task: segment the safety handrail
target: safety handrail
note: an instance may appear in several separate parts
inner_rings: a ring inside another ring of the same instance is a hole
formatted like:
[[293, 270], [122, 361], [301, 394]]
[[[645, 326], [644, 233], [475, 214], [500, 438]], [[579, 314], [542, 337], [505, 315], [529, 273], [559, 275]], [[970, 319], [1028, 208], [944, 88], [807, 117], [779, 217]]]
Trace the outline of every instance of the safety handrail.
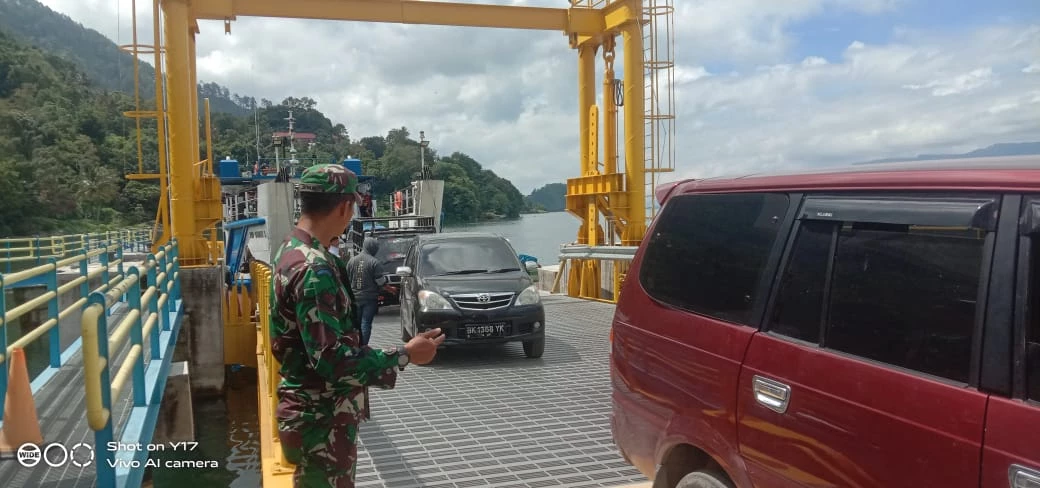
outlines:
[[[159, 248], [159, 252], [148, 255], [142, 269], [136, 266], [130, 267], [123, 279], [104, 292], [92, 292], [82, 316], [83, 357], [88, 425], [95, 431], [111, 429], [111, 402], [118, 397], [132, 375], [135, 406], [145, 406], [144, 375], [144, 337], [149, 337], [150, 359], [159, 356], [159, 323], [163, 331], [169, 331], [171, 326], [169, 318], [174, 300], [180, 299], [178, 246], [175, 240]], [[108, 329], [106, 311], [118, 302], [124, 295], [127, 300], [128, 312], [110, 333]], [[130, 337], [131, 349], [116, 371], [115, 378], [110, 380], [111, 353], [119, 350], [125, 342]], [[148, 287], [142, 290], [141, 273], [146, 273]]]
[[147, 229], [125, 229], [123, 230], [97, 233], [11, 238], [0, 239], [0, 262], [3, 266], [0, 271], [10, 274], [18, 267], [43, 265], [49, 258], [63, 259], [71, 255], [78, 254], [84, 250], [91, 251], [113, 242], [120, 242], [127, 251], [145, 251], [151, 243], [150, 235]]
[[[91, 280], [101, 277], [101, 285], [92, 291], [106, 291], [124, 277], [124, 260], [123, 251], [126, 247], [123, 241], [102, 243], [95, 250], [80, 249], [76, 255], [59, 260], [53, 256], [47, 258], [45, 264], [9, 274], [0, 274], [0, 406], [6, 402], [9, 369], [6, 361], [16, 349], [23, 349], [48, 334], [49, 368], [58, 368], [62, 367], [61, 333], [59, 323], [64, 319], [81, 310], [87, 302], [87, 296], [92, 292], [89, 286]], [[42, 276], [43, 280], [38, 285], [47, 289], [42, 294], [8, 309], [6, 301], [6, 291]], [[45, 305], [47, 306], [47, 319], [33, 327], [19, 338], [9, 343], [8, 325]], [[58, 276], [60, 269], [79, 264], [79, 276], [60, 286]], [[69, 293], [78, 293], [80, 298], [66, 307], [61, 308], [61, 298]], [[89, 264], [97, 258], [101, 265], [92, 271]], [[110, 253], [115, 253], [116, 259], [109, 260]], [[4, 413], [0, 408], [0, 422]]]
[[[179, 248], [176, 240], [172, 240], [159, 248], [157, 253], [148, 255], [143, 265], [129, 267], [125, 277], [105, 291], [92, 293], [83, 312], [81, 323], [86, 414], [88, 426], [95, 432], [95, 445], [102, 446], [113, 441], [115, 429], [113, 425], [112, 406], [130, 382], [134, 408], [151, 406], [162, 399], [153, 392], [150, 397], [146, 394], [146, 374], [152, 375], [153, 363], [167, 360], [172, 351], [163, 352], [160, 342], [160, 333], [170, 333], [175, 325], [172, 318], [181, 297]], [[115, 481], [114, 452], [101, 449], [97, 463], [97, 486], [112, 486]], [[106, 311], [124, 298], [127, 304], [127, 313], [110, 332]], [[128, 340], [130, 348], [120, 364], [114, 364], [115, 357]], [[146, 279], [147, 288], [142, 283], [142, 278]]]
[[[559, 257], [561, 263], [551, 288], [552, 293], [557, 291], [565, 273], [568, 280], [568, 295], [585, 299], [616, 304], [620, 297], [620, 292], [630, 264], [637, 252], [639, 246], [616, 246], [577, 244], [561, 245]], [[611, 299], [600, 298], [601, 291], [597, 285], [601, 274], [601, 265], [611, 266], [613, 273], [613, 295]]]
[[[250, 275], [253, 281], [253, 287], [256, 297], [259, 327], [261, 332], [258, 346], [267, 361], [267, 390], [272, 398], [274, 393], [276, 391], [279, 379], [277, 362], [268, 352], [272, 350], [269, 336], [270, 318], [270, 287], [273, 273], [269, 266], [259, 261], [253, 261], [251, 264]], [[277, 432], [272, 432], [273, 438], [277, 438]], [[272, 408], [276, 407], [276, 403], [271, 403]], [[268, 397], [269, 402], [274, 401]]]
[[271, 282], [273, 275], [271, 266], [259, 261], [252, 261], [250, 268], [250, 273], [253, 283], [254, 300], [257, 305], [257, 311], [258, 339], [257, 344], [258, 366], [260, 370], [266, 372], [266, 377], [262, 379], [266, 384], [266, 397], [259, 400], [267, 403], [266, 408], [262, 407], [260, 411], [262, 415], [266, 414], [270, 416], [270, 424], [271, 431], [266, 434], [272, 441], [273, 445], [271, 450], [276, 464], [284, 468], [293, 466], [284, 456], [280, 444], [277, 423], [274, 417], [278, 401], [276, 393], [280, 380], [280, 365], [277, 359], [271, 354], [270, 329]]

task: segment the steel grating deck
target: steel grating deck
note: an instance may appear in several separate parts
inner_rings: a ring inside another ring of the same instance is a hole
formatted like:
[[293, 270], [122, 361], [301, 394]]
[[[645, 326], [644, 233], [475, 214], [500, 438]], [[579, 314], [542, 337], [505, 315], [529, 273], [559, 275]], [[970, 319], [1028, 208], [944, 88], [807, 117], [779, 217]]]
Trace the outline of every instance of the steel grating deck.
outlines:
[[[613, 445], [610, 430], [609, 328], [615, 306], [559, 296], [544, 297], [548, 337], [544, 356], [539, 359], [526, 359], [519, 342], [485, 349], [462, 348], [442, 350], [431, 366], [408, 366], [393, 390], [371, 390], [372, 419], [361, 425], [357, 479], [358, 488], [373, 487], [609, 487], [647, 480], [620, 457]], [[400, 344], [400, 324], [397, 307], [387, 307], [376, 316], [371, 345]]]

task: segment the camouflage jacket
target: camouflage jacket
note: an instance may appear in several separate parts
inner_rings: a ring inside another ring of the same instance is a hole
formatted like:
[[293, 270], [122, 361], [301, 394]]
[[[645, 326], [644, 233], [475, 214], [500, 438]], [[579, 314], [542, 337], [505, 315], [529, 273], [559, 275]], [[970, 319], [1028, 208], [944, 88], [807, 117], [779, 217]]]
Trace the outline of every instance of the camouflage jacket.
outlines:
[[397, 375], [398, 354], [396, 348], [380, 349], [360, 346], [357, 309], [350, 287], [344, 285], [346, 270], [343, 261], [329, 253], [319, 241], [301, 229], [294, 228], [274, 257], [274, 269], [271, 288], [270, 316], [271, 326], [269, 331], [273, 355], [280, 363], [281, 384], [278, 391], [290, 390], [317, 401], [349, 396], [356, 412], [366, 417], [367, 410], [361, 401], [366, 387], [394, 388]]

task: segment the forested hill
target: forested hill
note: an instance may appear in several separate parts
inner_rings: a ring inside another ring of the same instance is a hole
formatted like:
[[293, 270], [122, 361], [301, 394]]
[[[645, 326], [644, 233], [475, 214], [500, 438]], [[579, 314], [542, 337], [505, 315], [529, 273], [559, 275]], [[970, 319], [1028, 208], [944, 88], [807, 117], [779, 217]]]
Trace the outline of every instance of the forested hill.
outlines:
[[[128, 53], [120, 50], [117, 45], [99, 32], [87, 28], [63, 14], [54, 11], [35, 0], [0, 0], [0, 30], [4, 30], [19, 40], [40, 48], [69, 61], [98, 86], [110, 90], [133, 95], [133, 57]], [[211, 112], [227, 112], [239, 115], [250, 113], [250, 107], [257, 102], [250, 97], [242, 97], [215, 83], [199, 82], [200, 99], [210, 97]], [[154, 93], [154, 68], [149, 62], [139, 62], [140, 93], [143, 100], [152, 100]], [[147, 32], [151, 38], [152, 25], [137, 24], [139, 32]], [[139, 2], [139, 8], [150, 8], [150, 3]], [[132, 40], [126, 39], [121, 44], [130, 44]], [[125, 25], [129, 25], [129, 19], [124, 18]], [[143, 59], [150, 59], [148, 54]]]
[[[154, 215], [158, 197], [158, 187], [134, 182], [128, 185], [122, 177], [127, 165], [136, 160], [136, 149], [121, 111], [132, 109], [132, 100], [122, 93], [104, 91], [93, 87], [71, 62], [20, 43], [0, 29], [0, 236], [42, 234], [91, 230], [91, 223], [123, 224], [142, 221]], [[148, 149], [155, 154], [154, 142]]]
[[566, 199], [567, 185], [564, 183], [549, 183], [535, 190], [527, 197], [528, 205], [532, 210], [538, 210], [552, 212], [562, 211], [566, 209]]
[[[0, 236], [82, 232], [102, 226], [118, 227], [151, 220], [155, 214], [159, 193], [155, 183], [128, 181], [123, 176], [137, 170], [137, 152], [133, 121], [121, 115], [132, 108], [132, 99], [126, 94], [100, 88], [69, 60], [21, 42], [0, 28]], [[228, 155], [241, 161], [244, 169], [259, 159], [273, 156], [271, 132], [285, 130], [287, 112], [292, 108], [297, 131], [317, 134], [315, 145], [297, 144], [300, 159], [312, 162], [336, 162], [351, 154], [364, 162], [364, 172], [378, 177], [375, 190], [384, 194], [407, 185], [419, 171], [419, 146], [405, 128], [390, 130], [387, 135], [351, 140], [346, 128], [322, 114], [312, 99], [291, 97], [278, 104], [264, 101], [256, 111], [259, 121], [259, 152], [253, 115], [213, 114], [214, 156], [220, 158]], [[523, 197], [510, 182], [481, 167], [477, 161], [459, 152], [441, 158], [431, 146], [425, 154], [434, 176], [446, 180], [444, 207], [447, 222], [470, 222], [492, 215], [517, 216], [524, 206]], [[143, 131], [143, 148], [146, 171], [154, 172], [157, 150], [154, 122], [148, 122]]]

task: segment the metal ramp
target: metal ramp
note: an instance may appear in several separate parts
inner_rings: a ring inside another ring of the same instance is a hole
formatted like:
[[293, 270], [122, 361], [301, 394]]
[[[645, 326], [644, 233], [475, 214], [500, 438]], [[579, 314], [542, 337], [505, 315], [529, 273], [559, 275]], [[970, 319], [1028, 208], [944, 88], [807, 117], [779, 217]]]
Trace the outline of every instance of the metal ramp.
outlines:
[[[615, 486], [646, 480], [620, 457], [613, 445], [610, 429], [609, 331], [614, 305], [559, 296], [545, 297], [547, 336], [546, 354], [540, 359], [527, 359], [518, 343], [485, 349], [463, 348], [442, 350], [431, 365], [406, 367], [393, 390], [371, 389], [372, 419], [361, 424], [357, 481], [358, 488], [387, 487], [582, 487]], [[400, 324], [394, 307], [375, 317], [372, 345], [394, 344], [400, 340]]]

